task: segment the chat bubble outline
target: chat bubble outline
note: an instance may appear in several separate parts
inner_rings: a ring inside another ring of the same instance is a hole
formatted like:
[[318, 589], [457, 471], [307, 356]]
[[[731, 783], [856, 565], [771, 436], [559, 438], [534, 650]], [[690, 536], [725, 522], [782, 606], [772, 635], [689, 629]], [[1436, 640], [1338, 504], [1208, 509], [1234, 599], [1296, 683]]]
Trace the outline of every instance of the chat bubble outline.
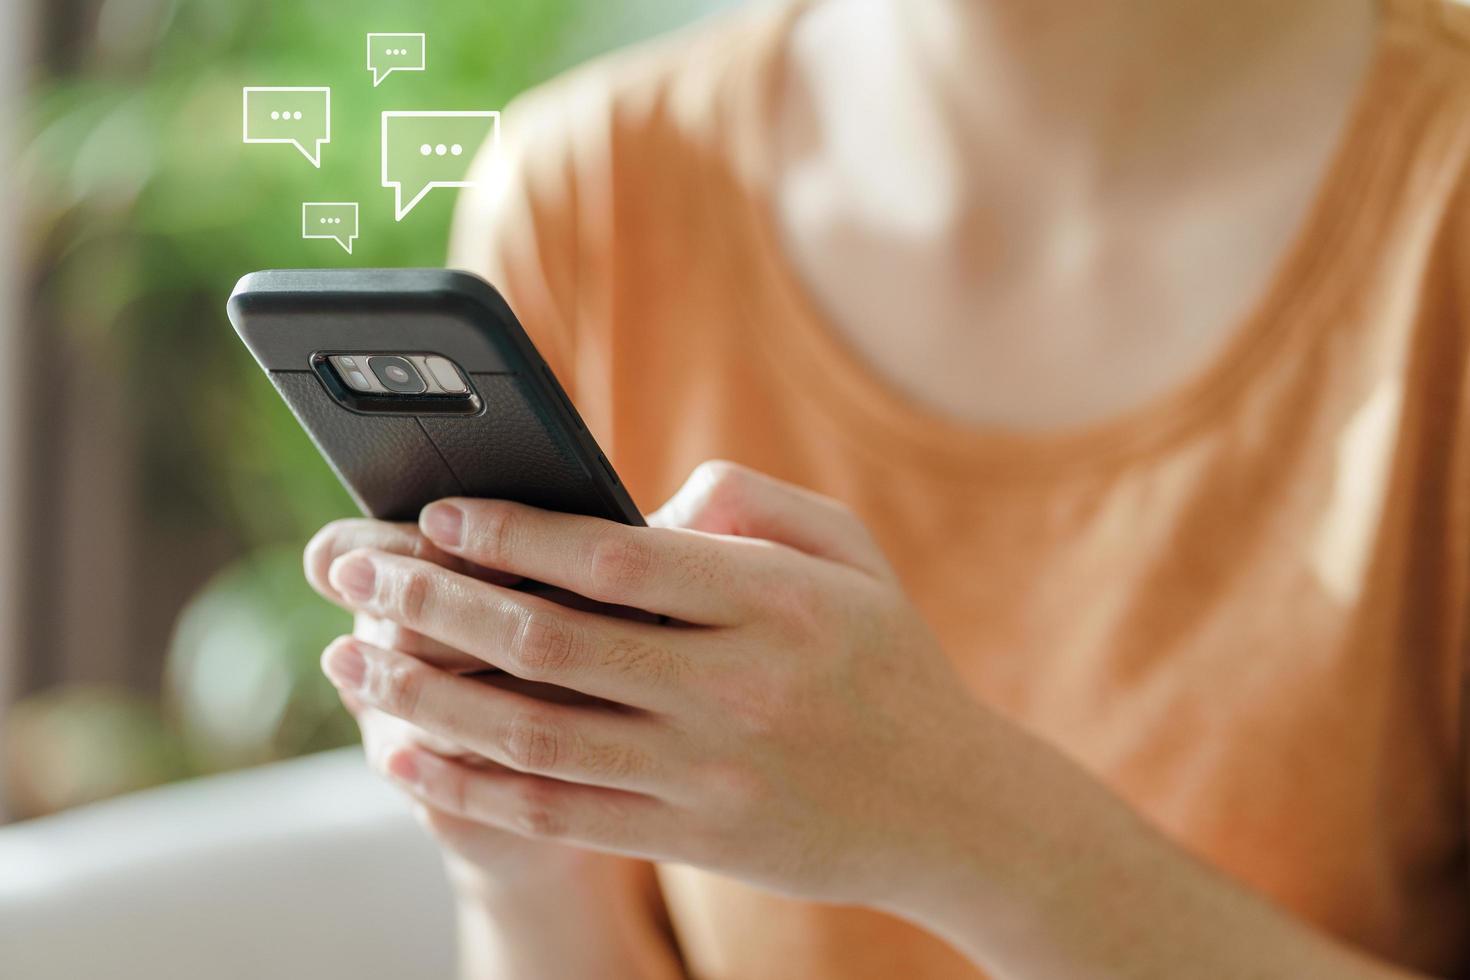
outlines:
[[[295, 146], [318, 170], [321, 165], [321, 147], [330, 142], [331, 120], [331, 91], [329, 87], [315, 86], [245, 86], [243, 90], [243, 143], [248, 144], [287, 144]], [[311, 151], [296, 137], [251, 137], [250, 132], [250, 108], [251, 94], [263, 92], [319, 92], [324, 94], [323, 137], [313, 141], [314, 145]]]
[[[375, 88], [394, 71], [425, 71], [427, 60], [427, 42], [425, 33], [401, 32], [371, 32], [366, 34], [367, 54], [366, 68], [374, 74], [373, 87]], [[412, 66], [396, 66], [380, 69], [373, 64], [373, 39], [378, 38], [392, 38], [395, 37], [418, 39], [419, 44], [420, 64]]]
[[453, 188], [474, 187], [478, 182], [468, 178], [454, 181], [428, 181], [405, 206], [402, 202], [402, 182], [391, 180], [388, 173], [389, 151], [389, 123], [391, 118], [484, 118], [490, 120], [491, 126], [486, 140], [498, 146], [500, 123], [500, 112], [496, 110], [443, 110], [435, 111], [413, 110], [393, 110], [381, 112], [381, 182], [383, 187], [395, 190], [395, 221], [401, 222], [430, 191], [438, 187]]
[[[302, 239], [307, 240], [333, 240], [340, 244], [350, 256], [353, 251], [352, 242], [360, 236], [359, 202], [321, 202], [302, 202]], [[308, 224], [308, 210], [315, 207], [350, 207], [352, 211], [352, 231], [344, 240], [340, 233], [314, 234], [310, 232]]]

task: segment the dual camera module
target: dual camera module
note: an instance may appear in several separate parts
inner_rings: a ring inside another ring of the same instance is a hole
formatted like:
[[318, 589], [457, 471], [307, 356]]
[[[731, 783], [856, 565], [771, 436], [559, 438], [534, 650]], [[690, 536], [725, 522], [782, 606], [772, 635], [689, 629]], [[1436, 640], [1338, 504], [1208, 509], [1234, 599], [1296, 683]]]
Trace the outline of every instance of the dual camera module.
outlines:
[[437, 355], [357, 354], [340, 354], [328, 358], [340, 378], [354, 391], [366, 394], [435, 395], [464, 395], [470, 390], [458, 369], [449, 359]]
[[361, 412], [414, 415], [425, 414], [475, 414], [481, 405], [462, 369], [446, 356], [429, 353], [351, 353], [319, 353], [312, 358], [314, 368], [333, 397], [347, 408]]

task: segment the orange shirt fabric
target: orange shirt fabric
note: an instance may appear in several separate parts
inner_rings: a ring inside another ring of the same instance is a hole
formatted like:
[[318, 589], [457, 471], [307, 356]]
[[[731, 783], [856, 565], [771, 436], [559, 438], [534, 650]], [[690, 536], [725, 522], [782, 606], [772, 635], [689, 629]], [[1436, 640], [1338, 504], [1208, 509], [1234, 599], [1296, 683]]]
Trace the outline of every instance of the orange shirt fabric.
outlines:
[[[1031, 436], [959, 424], [903, 396], [844, 343], [784, 260], [773, 222], [767, 159], [773, 89], [796, 6], [758, 6], [590, 64], [522, 98], [507, 111], [504, 146], [476, 162], [484, 189], [465, 198], [455, 225], [454, 261], [499, 285], [557, 371], [642, 508], [653, 510], [702, 459], [725, 457], [843, 499], [869, 524], [975, 696], [1076, 759], [1183, 848], [1324, 931], [1397, 963], [1442, 975], [1470, 968], [1462, 692], [1470, 563], [1470, 15], [1468, 8], [1407, 0], [1383, 8], [1374, 62], [1315, 204], [1270, 286], [1213, 364], [1142, 407], [1078, 430]], [[692, 976], [713, 980], [981, 977], [940, 940], [885, 914], [797, 901], [692, 868], [665, 866], [659, 880]]]

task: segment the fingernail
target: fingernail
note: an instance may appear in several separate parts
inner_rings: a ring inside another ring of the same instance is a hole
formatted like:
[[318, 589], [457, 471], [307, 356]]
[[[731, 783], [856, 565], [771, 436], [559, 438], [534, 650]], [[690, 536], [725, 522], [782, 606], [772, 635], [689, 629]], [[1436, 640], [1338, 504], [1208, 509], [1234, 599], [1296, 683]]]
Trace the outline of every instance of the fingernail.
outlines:
[[326, 674], [338, 687], [350, 690], [359, 690], [362, 686], [366, 671], [365, 659], [354, 643], [348, 641], [337, 644], [329, 650], [323, 661], [323, 669]]
[[359, 601], [365, 601], [373, 596], [375, 589], [375, 567], [370, 559], [359, 556], [338, 558], [329, 569], [329, 580], [333, 586], [349, 598]]
[[391, 776], [408, 783], [417, 783], [419, 779], [419, 769], [416, 750], [411, 749], [405, 749], [394, 753], [388, 760], [387, 769]]
[[457, 548], [462, 545], [464, 514], [462, 510], [456, 506], [442, 502], [437, 502], [425, 508], [421, 515], [421, 529], [432, 541], [444, 547]]

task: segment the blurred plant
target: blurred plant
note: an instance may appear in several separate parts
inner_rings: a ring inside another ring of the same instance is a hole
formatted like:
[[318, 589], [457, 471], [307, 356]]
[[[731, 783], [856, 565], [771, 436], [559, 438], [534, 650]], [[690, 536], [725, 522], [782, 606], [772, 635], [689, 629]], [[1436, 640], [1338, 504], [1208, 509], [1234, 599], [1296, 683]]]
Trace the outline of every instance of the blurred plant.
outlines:
[[[151, 700], [115, 690], [62, 688], [33, 697], [6, 721], [3, 735], [12, 799], [34, 814], [173, 778], [344, 744], [355, 731], [315, 666], [321, 648], [347, 621], [310, 592], [300, 573], [299, 548], [312, 530], [355, 509], [228, 326], [222, 306], [238, 276], [266, 267], [438, 265], [443, 262], [452, 194], [432, 194], [401, 224], [392, 219], [392, 191], [378, 185], [379, 110], [500, 108], [518, 92], [562, 67], [572, 48], [588, 50], [578, 17], [601, 0], [517, 0], [407, 5], [389, 0], [302, 3], [297, 0], [103, 0], [84, 3], [51, 33], [70, 35], [31, 96], [31, 138], [20, 162], [34, 268], [36, 317], [60, 330], [68, 345], [120, 372], [127, 419], [141, 446], [139, 525], [147, 561], [166, 562], [200, 540], [244, 558], [214, 577], [179, 620], [167, 667], [168, 715]], [[291, 148], [242, 144], [241, 89], [247, 85], [326, 85], [332, 87], [332, 134], [318, 171]], [[365, 33], [398, 30], [428, 33], [429, 71], [395, 74], [375, 89], [365, 65]], [[300, 204], [307, 200], [361, 201], [361, 236], [351, 257], [331, 242], [300, 240]]]
[[116, 690], [85, 687], [56, 688], [28, 699], [6, 717], [0, 735], [7, 778], [7, 801], [19, 817], [40, 816], [191, 774], [176, 730], [165, 724], [151, 701]]
[[356, 726], [341, 708], [336, 692], [317, 669], [317, 656], [332, 638], [351, 630], [351, 617], [301, 587], [301, 554], [295, 546], [261, 550], [233, 565], [209, 582], [180, 617], [167, 664], [165, 693], [193, 771], [206, 772], [263, 762], [348, 744], [356, 739]]
[[154, 700], [106, 687], [59, 687], [25, 700], [0, 728], [7, 779], [7, 798], [19, 816], [38, 816], [174, 779], [275, 760], [350, 744], [356, 739], [356, 728], [317, 666], [317, 655], [332, 638], [351, 629], [350, 617], [301, 586], [300, 549], [278, 545], [251, 553], [209, 580], [180, 616], [166, 664], [163, 712]]
[[[452, 194], [431, 195], [402, 224], [392, 221], [391, 191], [378, 185], [378, 111], [409, 108], [500, 108], [515, 93], [550, 73], [582, 0], [523, 0], [404, 6], [389, 0], [303, 4], [292, 0], [104, 0], [73, 72], [40, 86], [33, 101], [35, 136], [22, 163], [45, 274], [39, 302], [74, 335], [102, 347], [124, 368], [145, 456], [143, 493], [154, 520], [185, 530], [202, 525], [234, 527], [242, 544], [296, 541], [328, 519], [351, 511], [349, 502], [227, 325], [222, 305], [238, 275], [256, 268], [353, 264], [367, 267], [443, 264]], [[332, 87], [332, 135], [318, 171], [291, 148], [241, 143], [241, 88], [246, 85], [304, 85]], [[428, 32], [431, 71], [394, 75], [375, 90], [365, 66], [364, 34], [398, 29]], [[359, 200], [362, 232], [352, 257], [330, 242], [300, 240], [300, 203], [306, 200]]]

